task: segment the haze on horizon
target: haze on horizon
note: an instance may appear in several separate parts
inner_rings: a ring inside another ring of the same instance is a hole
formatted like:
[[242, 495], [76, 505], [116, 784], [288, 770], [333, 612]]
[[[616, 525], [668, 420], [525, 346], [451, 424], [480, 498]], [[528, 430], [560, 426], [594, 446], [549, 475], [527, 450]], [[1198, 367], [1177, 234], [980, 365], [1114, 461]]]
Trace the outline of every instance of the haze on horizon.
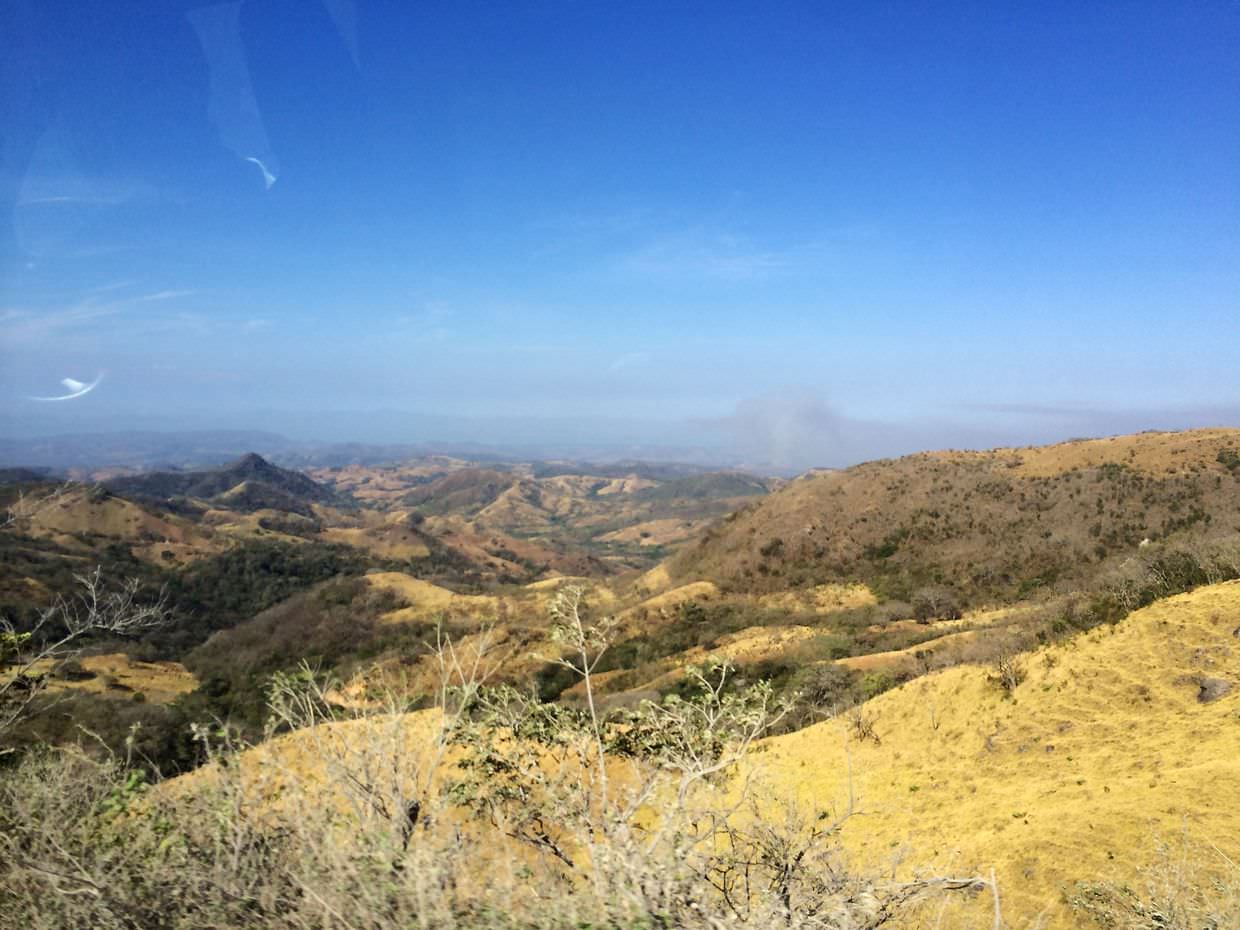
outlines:
[[[261, 429], [318, 440], [708, 448], [739, 461], [807, 468], [932, 447], [993, 446], [1156, 428], [1240, 424], [1240, 5], [1222, 3], [1040, 4], [416, 4], [331, 0], [59, 4], [16, 0], [0, 35], [0, 437], [137, 429]], [[92, 385], [64, 402], [62, 381]]]

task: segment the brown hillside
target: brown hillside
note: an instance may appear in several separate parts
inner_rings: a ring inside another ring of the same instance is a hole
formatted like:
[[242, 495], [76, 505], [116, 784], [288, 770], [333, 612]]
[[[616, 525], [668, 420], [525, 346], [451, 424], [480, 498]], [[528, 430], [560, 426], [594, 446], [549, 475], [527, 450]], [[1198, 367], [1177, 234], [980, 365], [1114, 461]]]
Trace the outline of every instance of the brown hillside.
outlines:
[[[740, 473], [640, 466], [633, 470], [582, 463], [513, 463], [486, 465], [437, 455], [384, 466], [349, 466], [313, 469], [310, 476], [361, 506], [350, 513], [318, 506], [315, 511], [328, 528], [370, 526], [366, 514], [402, 513], [483, 573], [524, 580], [537, 572], [602, 573], [650, 568], [697, 535], [711, 522], [780, 484]], [[365, 534], [334, 534], [350, 544]], [[396, 552], [370, 546], [376, 553]]]
[[403, 497], [404, 505], [424, 510], [428, 513], [461, 513], [472, 515], [497, 499], [513, 483], [514, 475], [485, 468], [467, 468], [452, 473], [409, 491]]
[[1043, 588], [1076, 586], [1136, 551], [1143, 541], [1184, 540], [1235, 533], [1240, 525], [1240, 430], [1218, 429], [1073, 442], [1042, 448], [927, 453], [863, 464], [841, 471], [807, 475], [715, 525], [696, 545], [680, 551], [667, 566], [673, 579], [709, 578], [729, 590], [767, 592], [831, 582], [865, 582], [883, 596], [907, 599], [920, 585], [947, 584], [967, 601], [1010, 600]]

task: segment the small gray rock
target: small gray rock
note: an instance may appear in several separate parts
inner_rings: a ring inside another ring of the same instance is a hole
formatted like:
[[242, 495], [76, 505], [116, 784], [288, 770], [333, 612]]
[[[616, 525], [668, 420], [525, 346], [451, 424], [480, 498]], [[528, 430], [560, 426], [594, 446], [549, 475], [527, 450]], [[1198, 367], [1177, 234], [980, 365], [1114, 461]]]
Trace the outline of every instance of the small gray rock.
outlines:
[[1199, 679], [1199, 692], [1197, 698], [1200, 703], [1209, 703], [1222, 697], [1231, 692], [1233, 687], [1231, 683], [1223, 679], [1208, 677]]

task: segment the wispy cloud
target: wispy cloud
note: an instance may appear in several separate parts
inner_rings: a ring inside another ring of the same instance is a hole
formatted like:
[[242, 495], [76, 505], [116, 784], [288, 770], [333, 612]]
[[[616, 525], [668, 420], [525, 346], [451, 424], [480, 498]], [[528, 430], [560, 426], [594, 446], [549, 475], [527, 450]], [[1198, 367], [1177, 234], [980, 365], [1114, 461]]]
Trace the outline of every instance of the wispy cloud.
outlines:
[[616, 264], [622, 272], [643, 276], [672, 277], [701, 277], [732, 281], [751, 280], [787, 270], [793, 266], [793, 252], [764, 248], [745, 237], [729, 233], [694, 231], [658, 237], [620, 256]]
[[114, 316], [121, 308], [116, 303], [98, 303], [89, 300], [63, 310], [37, 312], [12, 308], [0, 311], [0, 343], [12, 345], [23, 345], [58, 337], [70, 332], [89, 326], [104, 318]]
[[140, 334], [146, 334], [164, 332], [189, 332], [201, 335], [209, 335], [218, 329], [216, 321], [202, 313], [191, 311], [183, 311], [166, 315], [154, 316], [136, 317], [126, 321], [126, 327]]
[[95, 206], [114, 206], [125, 202], [129, 198], [121, 195], [66, 195], [30, 196], [23, 197], [16, 202], [18, 207], [37, 206], [68, 205]]
[[141, 303], [171, 300], [193, 295], [195, 292], [191, 290], [181, 290], [167, 289], [129, 299], [134, 303]]
[[94, 287], [90, 292], [94, 294], [110, 293], [132, 287], [138, 282], [129, 278], [124, 280], [116, 281]]
[[148, 183], [129, 179], [90, 177], [76, 173], [43, 173], [33, 171], [24, 177], [16, 202], [16, 207], [66, 206], [111, 207], [134, 201], [154, 199], [158, 194], [157, 189]]
[[144, 294], [126, 295], [121, 292], [133, 287], [134, 281], [120, 280], [91, 288], [83, 298], [66, 306], [48, 308], [20, 307], [0, 308], [0, 344], [12, 346], [28, 346], [62, 340], [71, 335], [89, 332], [106, 319], [113, 334], [129, 330], [136, 334], [182, 329], [200, 333], [209, 332], [213, 323], [204, 314], [184, 311], [170, 315], [152, 316], [137, 309], [146, 305], [158, 305], [194, 294], [190, 289], [166, 289]]
[[646, 206], [629, 206], [614, 209], [550, 214], [530, 228], [535, 237], [547, 237], [532, 255], [540, 259], [571, 252], [596, 257], [623, 275], [647, 278], [691, 278], [739, 281], [759, 279], [817, 266], [842, 244], [872, 238], [878, 233], [873, 226], [844, 226], [816, 230], [813, 236], [786, 243], [772, 243], [739, 231], [729, 219], [731, 208], [725, 205], [693, 216], [677, 215]]

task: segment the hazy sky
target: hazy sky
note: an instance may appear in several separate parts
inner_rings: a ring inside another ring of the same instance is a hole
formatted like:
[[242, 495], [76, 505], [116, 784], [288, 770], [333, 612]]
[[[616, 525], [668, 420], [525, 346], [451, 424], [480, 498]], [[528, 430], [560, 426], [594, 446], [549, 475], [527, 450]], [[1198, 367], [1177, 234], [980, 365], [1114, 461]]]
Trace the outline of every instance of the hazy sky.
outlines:
[[[260, 427], [307, 437], [425, 441], [429, 422], [485, 442], [499, 421], [532, 441], [569, 431], [580, 441], [715, 441], [746, 456], [810, 463], [928, 445], [961, 445], [1211, 422], [1240, 425], [1240, 11], [1236, 3], [802, 3], [550, 2], [428, 3], [301, 0], [98, 2], [26, 0], [0, 12], [0, 435], [116, 428]], [[70, 401], [27, 400], [70, 393], [62, 377], [88, 384], [104, 371], [99, 387]]]

